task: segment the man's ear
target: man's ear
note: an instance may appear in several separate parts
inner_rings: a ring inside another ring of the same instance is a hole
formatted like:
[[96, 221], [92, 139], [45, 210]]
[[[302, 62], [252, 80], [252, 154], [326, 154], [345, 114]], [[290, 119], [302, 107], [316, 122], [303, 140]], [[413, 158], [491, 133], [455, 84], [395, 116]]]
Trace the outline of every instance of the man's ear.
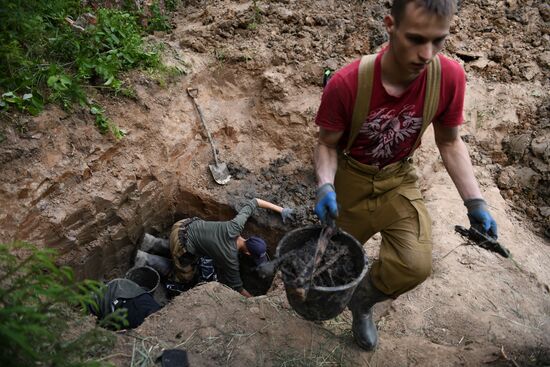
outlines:
[[384, 17], [384, 23], [387, 33], [391, 35], [393, 32], [396, 26], [395, 21], [392, 15], [389, 14]]
[[240, 237], [239, 238], [241, 241], [240, 251], [244, 254], [250, 256], [251, 256], [251, 254], [246, 245], [246, 240], [243, 239], [245, 238]]

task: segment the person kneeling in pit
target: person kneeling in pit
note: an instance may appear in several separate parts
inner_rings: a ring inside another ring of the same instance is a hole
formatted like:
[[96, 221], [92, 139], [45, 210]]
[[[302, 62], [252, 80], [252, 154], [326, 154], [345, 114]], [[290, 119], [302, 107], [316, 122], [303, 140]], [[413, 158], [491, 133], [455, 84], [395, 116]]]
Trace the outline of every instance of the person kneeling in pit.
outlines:
[[[239, 252], [252, 257], [257, 266], [267, 261], [266, 248], [266, 243], [262, 238], [255, 236], [245, 239], [241, 235], [246, 222], [258, 207], [271, 210], [280, 213], [283, 223], [294, 220], [294, 210], [290, 208], [284, 208], [264, 200], [256, 198], [248, 201], [234, 218], [229, 221], [207, 221], [196, 217], [183, 219], [175, 223], [172, 227], [169, 241], [146, 234], [136, 257], [135, 266], [150, 266], [156, 269], [162, 276], [168, 276], [173, 270], [173, 275], [176, 281], [186, 284], [194, 280], [197, 272], [198, 262], [201, 257], [211, 258], [214, 262], [219, 282], [228, 286], [247, 297], [252, 296], [243, 286], [239, 270]], [[171, 255], [172, 262], [161, 256], [154, 255], [153, 253]]]

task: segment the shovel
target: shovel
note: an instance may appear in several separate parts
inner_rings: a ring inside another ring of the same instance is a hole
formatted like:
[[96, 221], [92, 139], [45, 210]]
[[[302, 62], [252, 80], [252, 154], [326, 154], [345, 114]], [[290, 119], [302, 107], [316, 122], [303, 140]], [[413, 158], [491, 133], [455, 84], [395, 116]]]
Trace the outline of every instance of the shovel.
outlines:
[[224, 185], [228, 183], [231, 177], [228, 169], [226, 163], [220, 162], [218, 159], [216, 148], [212, 137], [205, 123], [203, 115], [197, 103], [196, 98], [198, 94], [198, 89], [194, 88], [187, 88], [187, 93], [191, 98], [193, 102], [194, 106], [198, 113], [203, 127], [207, 134], [212, 150], [214, 156], [215, 164], [210, 164], [209, 168], [215, 182], [221, 185]]

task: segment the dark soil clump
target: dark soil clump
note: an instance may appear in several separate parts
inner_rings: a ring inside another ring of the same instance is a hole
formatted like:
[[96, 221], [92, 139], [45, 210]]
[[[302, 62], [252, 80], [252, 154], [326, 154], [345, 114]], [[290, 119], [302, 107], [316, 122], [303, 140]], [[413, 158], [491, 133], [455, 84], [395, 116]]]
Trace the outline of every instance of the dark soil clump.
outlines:
[[[358, 275], [351, 257], [350, 249], [346, 246], [343, 246], [340, 241], [330, 241], [318, 267], [312, 270], [312, 266], [317, 244], [317, 238], [313, 238], [305, 243], [302, 247], [296, 249], [294, 255], [283, 261], [280, 267], [285, 284], [298, 288], [306, 286], [327, 287], [335, 287], [345, 285], [353, 281]], [[311, 284], [307, 284], [311, 280]]]

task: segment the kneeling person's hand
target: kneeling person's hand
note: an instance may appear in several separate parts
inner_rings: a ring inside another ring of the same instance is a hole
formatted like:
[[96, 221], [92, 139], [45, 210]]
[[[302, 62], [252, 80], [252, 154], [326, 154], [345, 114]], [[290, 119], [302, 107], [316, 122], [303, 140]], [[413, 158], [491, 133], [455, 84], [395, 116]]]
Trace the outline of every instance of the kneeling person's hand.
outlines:
[[296, 218], [295, 219], [295, 214], [294, 209], [286, 207], [282, 209], [281, 214], [282, 221], [285, 225], [288, 222], [294, 222]]

